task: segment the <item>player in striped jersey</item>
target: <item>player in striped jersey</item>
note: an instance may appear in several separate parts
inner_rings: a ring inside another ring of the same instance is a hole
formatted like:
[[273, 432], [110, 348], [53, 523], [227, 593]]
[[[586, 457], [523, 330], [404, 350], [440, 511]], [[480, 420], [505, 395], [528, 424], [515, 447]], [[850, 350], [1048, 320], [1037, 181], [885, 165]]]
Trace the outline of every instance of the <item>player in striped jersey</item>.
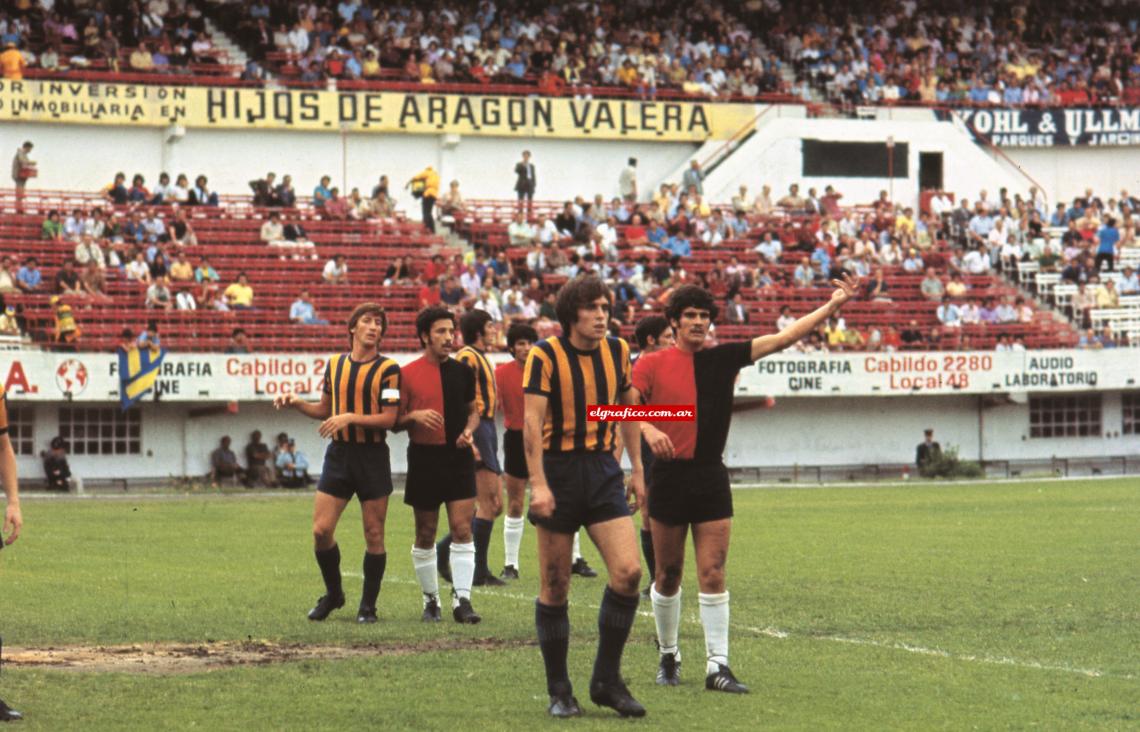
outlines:
[[[472, 530], [475, 547], [475, 566], [474, 585], [503, 586], [504, 582], [492, 574], [488, 565], [488, 551], [495, 519], [502, 513], [501, 487], [497, 437], [495, 429], [495, 416], [498, 398], [494, 371], [485, 353], [494, 340], [497, 326], [488, 312], [481, 310], [471, 310], [460, 317], [459, 328], [465, 345], [454, 358], [472, 370], [475, 378], [476, 407], [479, 414], [479, 422], [472, 436], [479, 456], [476, 462], [476, 509]], [[437, 545], [437, 570], [450, 582], [449, 559], [452, 536], [449, 532]]]
[[[568, 674], [569, 624], [567, 603], [573, 535], [584, 525], [603, 557], [610, 575], [599, 612], [599, 642], [589, 694], [596, 704], [612, 707], [623, 716], [644, 716], [645, 708], [633, 698], [620, 676], [621, 657], [638, 608], [641, 569], [622, 471], [614, 456], [616, 424], [589, 419], [594, 405], [633, 404], [629, 347], [625, 340], [607, 336], [613, 297], [603, 281], [593, 274], [572, 279], [559, 292], [556, 308], [563, 335], [542, 340], [529, 352], [524, 372], [525, 408], [524, 443], [532, 488], [529, 516], [537, 532], [541, 587], [536, 607], [536, 628], [546, 671], [551, 716], [566, 717], [581, 715]], [[637, 422], [620, 423], [633, 466], [630, 489], [639, 501], [645, 498]]]
[[364, 583], [357, 619], [361, 623], [376, 623], [376, 604], [386, 565], [384, 528], [389, 496], [393, 490], [389, 452], [385, 431], [395, 426], [400, 400], [400, 368], [394, 360], [380, 355], [378, 348], [387, 326], [386, 314], [378, 303], [363, 303], [355, 308], [348, 321], [350, 352], [329, 357], [320, 402], [309, 402], [291, 394], [278, 397], [273, 404], [279, 409], [290, 407], [320, 422], [320, 437], [330, 438], [315, 499], [313, 526], [316, 559], [327, 590], [307, 616], [318, 622], [345, 604], [340, 571], [340, 554], [334, 532], [341, 514], [354, 495], [360, 500], [366, 546], [363, 564]]
[[[16, 458], [10, 439], [5, 388], [0, 384], [0, 479], [6, 498], [6, 506], [0, 539], [0, 550], [6, 545], [10, 545], [18, 539], [23, 523], [19, 497]], [[22, 715], [0, 700], [0, 722], [22, 720]]]

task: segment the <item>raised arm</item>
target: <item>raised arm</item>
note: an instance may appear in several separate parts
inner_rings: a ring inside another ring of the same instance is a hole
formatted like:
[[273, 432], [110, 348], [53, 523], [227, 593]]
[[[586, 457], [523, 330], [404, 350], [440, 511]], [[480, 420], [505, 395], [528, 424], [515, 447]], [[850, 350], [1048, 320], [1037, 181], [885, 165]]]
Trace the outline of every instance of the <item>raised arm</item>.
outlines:
[[755, 361], [773, 353], [784, 350], [808, 335], [835, 313], [857, 293], [861, 278], [845, 274], [842, 280], [832, 280], [831, 284], [837, 288], [827, 303], [799, 319], [778, 333], [754, 338], [751, 343], [751, 360]]

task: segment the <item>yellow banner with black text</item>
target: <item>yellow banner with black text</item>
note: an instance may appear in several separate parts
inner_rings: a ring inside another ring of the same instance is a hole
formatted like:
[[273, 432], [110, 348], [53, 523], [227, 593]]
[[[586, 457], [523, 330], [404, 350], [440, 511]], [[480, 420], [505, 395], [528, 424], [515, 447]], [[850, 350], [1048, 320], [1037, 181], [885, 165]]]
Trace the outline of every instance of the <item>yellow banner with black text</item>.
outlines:
[[501, 137], [631, 140], [691, 142], [729, 138], [754, 121], [757, 105], [724, 103], [528, 97], [388, 92], [187, 87], [38, 80], [0, 81], [0, 121], [164, 127], [173, 124], [195, 129], [248, 129], [473, 135]]

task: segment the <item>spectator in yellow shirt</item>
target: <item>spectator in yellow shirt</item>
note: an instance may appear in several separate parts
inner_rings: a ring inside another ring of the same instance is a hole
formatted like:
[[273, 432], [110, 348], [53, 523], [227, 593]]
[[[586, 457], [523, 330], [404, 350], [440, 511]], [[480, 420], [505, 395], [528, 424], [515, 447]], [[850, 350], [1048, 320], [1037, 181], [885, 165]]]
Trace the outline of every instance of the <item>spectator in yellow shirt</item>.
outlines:
[[232, 309], [239, 310], [246, 310], [253, 309], [253, 303], [254, 293], [252, 288], [248, 283], [248, 276], [243, 272], [238, 274], [238, 281], [227, 287], [223, 294], [227, 302]]
[[1097, 308], [1120, 308], [1118, 289], [1117, 291], [1114, 279], [1106, 279], [1097, 292], [1096, 296]]
[[0, 71], [5, 80], [14, 81], [19, 81], [23, 79], [23, 73], [26, 66], [26, 61], [14, 42], [9, 42], [5, 45], [5, 49], [0, 55]]
[[424, 224], [431, 232], [435, 233], [434, 210], [436, 202], [439, 195], [440, 175], [429, 165], [424, 170], [417, 174], [406, 184], [405, 188], [411, 188], [412, 196], [421, 198], [422, 206], [422, 219]]

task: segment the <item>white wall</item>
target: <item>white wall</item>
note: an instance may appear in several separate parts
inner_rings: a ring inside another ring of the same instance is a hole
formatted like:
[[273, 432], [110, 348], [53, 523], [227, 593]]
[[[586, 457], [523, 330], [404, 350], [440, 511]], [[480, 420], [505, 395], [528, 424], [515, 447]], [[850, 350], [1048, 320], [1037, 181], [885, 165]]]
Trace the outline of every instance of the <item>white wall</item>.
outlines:
[[563, 199], [602, 193], [608, 198], [618, 195], [617, 180], [629, 157], [639, 158], [639, 177], [644, 187], [666, 176], [698, 148], [692, 143], [538, 140], [432, 135], [393, 135], [187, 129], [181, 139], [165, 141], [165, 132], [156, 129], [14, 123], [0, 125], [0, 151], [14, 151], [25, 139], [35, 142], [34, 156], [41, 174], [30, 184], [33, 189], [98, 190], [109, 182], [116, 171], [141, 172], [152, 185], [160, 172], [185, 173], [192, 179], [199, 173], [207, 175], [215, 192], [230, 194], [248, 194], [248, 181], [273, 170], [279, 176], [291, 174], [299, 194], [307, 197], [324, 173], [346, 192], [356, 186], [367, 196], [381, 174], [387, 174], [403, 209], [418, 209], [410, 195], [399, 190], [410, 177], [430, 163], [441, 172], [444, 184], [457, 177], [467, 198], [513, 198], [514, 166], [524, 149], [531, 149], [537, 169], [539, 199]]
[[[746, 409], [735, 414], [724, 458], [730, 467], [768, 467], [798, 465], [910, 464], [925, 427], [932, 427], [943, 447], [958, 446], [962, 458], [996, 460], [1047, 460], [1054, 457], [1140, 456], [1140, 435], [1121, 436], [1121, 401], [1119, 392], [1103, 393], [1103, 437], [1050, 439], [1028, 438], [1029, 412], [1027, 403], [984, 407], [979, 434], [979, 396], [860, 397], [856, 398], [781, 398], [770, 408]], [[143, 408], [143, 455], [127, 457], [72, 456], [72, 470], [86, 478], [162, 478], [185, 475], [204, 475], [208, 470], [208, 457], [223, 434], [232, 437], [234, 450], [244, 462], [242, 451], [251, 430], [262, 430], [264, 442], [271, 445], [276, 434], [283, 431], [294, 437], [318, 474], [326, 444], [317, 434], [317, 423], [293, 412], [277, 413], [266, 403], [242, 403], [239, 413], [190, 419], [187, 404], [145, 404]], [[57, 404], [35, 403], [35, 441], [41, 451], [58, 431]], [[393, 472], [405, 472], [406, 435], [389, 435]], [[38, 457], [20, 457], [18, 462], [21, 475], [40, 479], [42, 470]]]
[[1118, 197], [1120, 190], [1125, 189], [1135, 196], [1140, 189], [1140, 147], [1105, 148], [1084, 146], [1064, 148], [1002, 148], [1005, 154], [1041, 184], [1051, 203], [1070, 201], [1078, 195], [1083, 195], [1086, 188], [1091, 188], [1103, 198]]

